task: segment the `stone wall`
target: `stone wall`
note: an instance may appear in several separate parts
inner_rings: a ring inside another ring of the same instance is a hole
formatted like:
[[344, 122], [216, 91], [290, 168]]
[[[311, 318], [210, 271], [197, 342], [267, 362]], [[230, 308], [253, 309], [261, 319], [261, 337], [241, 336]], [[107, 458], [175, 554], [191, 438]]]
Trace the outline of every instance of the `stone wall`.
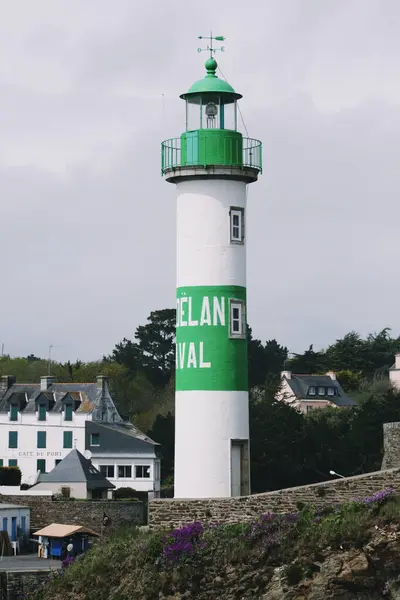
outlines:
[[300, 503], [309, 503], [315, 505], [333, 504], [371, 495], [390, 486], [400, 491], [400, 468], [383, 471], [379, 471], [362, 475], [315, 484], [248, 496], [235, 498], [190, 500], [168, 499], [156, 499], [149, 502], [149, 524], [151, 528], [174, 528], [196, 521], [211, 523], [222, 521], [234, 523], [250, 520], [268, 512], [284, 513], [298, 510]]
[[37, 589], [39, 585], [47, 581], [51, 571], [40, 570], [36, 571], [32, 571], [10, 571], [1, 573], [0, 585], [1, 587], [2, 600], [19, 600], [27, 597]]
[[52, 501], [50, 497], [28, 496], [20, 496], [2, 495], [0, 501], [31, 507], [31, 529], [34, 531], [54, 522], [62, 524], [78, 524], [87, 527], [101, 534], [102, 523], [104, 512], [111, 518], [111, 526], [106, 528], [106, 531], [110, 531], [120, 526], [129, 524], [140, 525], [145, 524], [144, 504], [139, 501], [113, 501], [109, 500], [89, 501], [84, 500]]
[[383, 424], [384, 448], [384, 455], [382, 465], [382, 469], [388, 469], [400, 467], [400, 422], [393, 422]]

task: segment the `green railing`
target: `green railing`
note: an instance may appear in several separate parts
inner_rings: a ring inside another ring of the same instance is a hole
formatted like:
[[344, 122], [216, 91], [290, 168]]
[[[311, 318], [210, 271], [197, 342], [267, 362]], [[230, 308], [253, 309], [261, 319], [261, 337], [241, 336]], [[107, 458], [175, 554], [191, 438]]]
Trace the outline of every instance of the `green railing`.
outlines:
[[206, 166], [250, 167], [262, 172], [262, 144], [259, 140], [248, 138], [240, 137], [236, 139], [221, 137], [222, 145], [219, 146], [219, 151], [216, 153], [215, 139], [200, 135], [199, 138], [191, 138], [190, 145], [185, 133], [181, 138], [173, 138], [163, 141], [161, 145], [161, 170], [163, 175], [168, 171], [181, 167], [196, 166], [208, 167]]

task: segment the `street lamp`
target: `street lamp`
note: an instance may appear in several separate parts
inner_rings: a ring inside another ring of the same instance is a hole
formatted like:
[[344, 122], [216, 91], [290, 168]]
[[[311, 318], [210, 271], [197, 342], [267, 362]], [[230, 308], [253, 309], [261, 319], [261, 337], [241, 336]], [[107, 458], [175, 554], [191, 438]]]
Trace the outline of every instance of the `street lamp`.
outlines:
[[330, 475], [335, 476], [340, 478], [344, 478], [346, 477], [342, 475], [335, 472], [336, 471], [331, 470], [329, 471]]

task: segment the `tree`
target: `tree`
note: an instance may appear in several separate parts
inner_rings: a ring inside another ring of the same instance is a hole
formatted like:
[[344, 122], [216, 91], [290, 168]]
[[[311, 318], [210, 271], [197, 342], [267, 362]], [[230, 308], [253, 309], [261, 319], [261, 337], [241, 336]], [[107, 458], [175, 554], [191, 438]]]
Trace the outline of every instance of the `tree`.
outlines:
[[268, 340], [265, 345], [265, 359], [266, 363], [267, 373], [269, 377], [274, 379], [279, 378], [282, 370], [284, 370], [285, 362], [288, 357], [288, 350], [286, 347], [282, 346], [274, 339], [272, 340]]
[[248, 366], [249, 372], [248, 376], [249, 380], [249, 390], [255, 386], [261, 385], [265, 382], [267, 374], [267, 367], [265, 353], [265, 349], [260, 340], [252, 338], [252, 330], [248, 325]]
[[[137, 344], [125, 338], [120, 343], [116, 344], [114, 349], [110, 358], [120, 364], [124, 366], [129, 370], [132, 375], [136, 374], [141, 364], [141, 353], [139, 348]], [[109, 359], [106, 358], [106, 361], [109, 362]]]
[[161, 445], [162, 458], [161, 465], [161, 476], [162, 480], [173, 477], [174, 457], [175, 429], [175, 419], [171, 412], [168, 412], [166, 416], [158, 414], [151, 429], [146, 433], [149, 437]]
[[323, 372], [326, 370], [325, 357], [323, 352], [315, 352], [313, 349], [313, 345], [310, 345], [309, 349], [302, 354], [295, 354], [293, 359], [288, 362], [292, 371], [296, 373], [309, 374], [315, 374]]
[[147, 375], [150, 381], [155, 385], [166, 385], [175, 369], [175, 339], [176, 313], [175, 309], [163, 309], [165, 310], [154, 311], [150, 313], [147, 324], [143, 326], [139, 326], [136, 331], [135, 337], [138, 341], [138, 347], [140, 351], [140, 359], [141, 367]]

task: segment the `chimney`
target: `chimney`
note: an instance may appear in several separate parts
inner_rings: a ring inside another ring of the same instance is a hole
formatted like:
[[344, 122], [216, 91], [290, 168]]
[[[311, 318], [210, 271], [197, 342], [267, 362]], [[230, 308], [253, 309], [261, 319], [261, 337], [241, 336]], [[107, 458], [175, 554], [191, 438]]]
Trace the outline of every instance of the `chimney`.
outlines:
[[109, 378], [107, 376], [103, 375], [98, 375], [97, 378], [97, 387], [103, 392], [108, 391], [108, 382]]
[[291, 371], [282, 371], [281, 374], [281, 379], [285, 378], [287, 379], [291, 379]]
[[12, 385], [16, 383], [16, 377], [14, 376], [8, 376], [6, 375], [1, 377], [0, 382], [0, 398], [9, 390]]
[[40, 379], [40, 391], [44, 391], [48, 390], [49, 387], [54, 384], [56, 380], [54, 376], [42, 376]]
[[395, 367], [396, 369], [400, 369], [400, 353], [396, 353], [395, 358]]
[[329, 371], [325, 374], [331, 378], [331, 379], [336, 381], [337, 377], [336, 379], [336, 373], [333, 371]]

